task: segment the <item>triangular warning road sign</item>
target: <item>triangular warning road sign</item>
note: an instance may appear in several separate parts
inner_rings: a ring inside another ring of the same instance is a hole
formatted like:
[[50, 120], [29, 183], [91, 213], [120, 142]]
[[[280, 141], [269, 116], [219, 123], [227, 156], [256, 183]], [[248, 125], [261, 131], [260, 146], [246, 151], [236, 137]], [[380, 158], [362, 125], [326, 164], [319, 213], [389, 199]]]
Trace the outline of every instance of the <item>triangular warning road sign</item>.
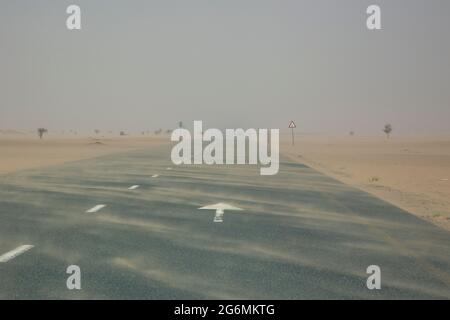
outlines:
[[294, 121], [291, 121], [289, 124], [289, 128], [296, 128], [296, 123], [295, 125]]

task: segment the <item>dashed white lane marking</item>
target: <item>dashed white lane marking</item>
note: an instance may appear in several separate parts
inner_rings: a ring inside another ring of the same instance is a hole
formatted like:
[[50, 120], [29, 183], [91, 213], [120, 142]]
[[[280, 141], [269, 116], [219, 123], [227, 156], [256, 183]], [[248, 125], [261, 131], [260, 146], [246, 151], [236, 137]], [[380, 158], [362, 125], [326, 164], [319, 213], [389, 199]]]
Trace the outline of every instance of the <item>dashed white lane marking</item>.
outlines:
[[140, 187], [138, 186], [140, 185], [134, 185], [128, 188], [130, 190], [134, 190]]
[[152, 174], [152, 178], [156, 178], [160, 176], [158, 174], [154, 174], [153, 176]]
[[99, 204], [101, 205], [97, 205], [90, 209], [85, 212], [88, 213], [93, 213], [97, 212], [107, 206], [103, 204]]
[[166, 170], [172, 170], [172, 168], [171, 167], [167, 167]]
[[0, 263], [5, 263], [24, 253], [34, 247], [33, 245], [22, 245], [13, 250], [6, 253], [0, 256]]

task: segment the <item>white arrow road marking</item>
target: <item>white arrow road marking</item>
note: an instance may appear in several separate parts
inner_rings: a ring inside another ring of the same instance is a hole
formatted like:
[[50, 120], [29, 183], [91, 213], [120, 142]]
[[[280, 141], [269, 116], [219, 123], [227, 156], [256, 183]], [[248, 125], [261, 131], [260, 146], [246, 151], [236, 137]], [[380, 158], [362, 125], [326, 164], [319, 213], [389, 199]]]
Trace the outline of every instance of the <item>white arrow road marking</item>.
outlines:
[[223, 222], [223, 217], [225, 209], [226, 210], [243, 210], [243, 209], [236, 207], [230, 205], [225, 203], [217, 203], [217, 204], [206, 206], [200, 208], [198, 209], [205, 210], [216, 210], [215, 216], [213, 221], [216, 222]]
[[33, 245], [22, 245], [13, 250], [6, 253], [0, 256], [0, 263], [5, 263], [24, 253], [34, 247]]
[[224, 210], [218, 209], [217, 208], [216, 212], [213, 222], [221, 222], [219, 223], [223, 222], [223, 220]]
[[129, 186], [128, 190], [134, 190], [140, 187], [138, 186], [140, 185], [134, 185], [130, 187]]
[[153, 176], [152, 174], [152, 178], [156, 178], [160, 176], [158, 174], [154, 174]]
[[101, 205], [97, 205], [90, 209], [85, 212], [88, 213], [93, 213], [97, 212], [107, 206], [103, 204], [99, 204]]

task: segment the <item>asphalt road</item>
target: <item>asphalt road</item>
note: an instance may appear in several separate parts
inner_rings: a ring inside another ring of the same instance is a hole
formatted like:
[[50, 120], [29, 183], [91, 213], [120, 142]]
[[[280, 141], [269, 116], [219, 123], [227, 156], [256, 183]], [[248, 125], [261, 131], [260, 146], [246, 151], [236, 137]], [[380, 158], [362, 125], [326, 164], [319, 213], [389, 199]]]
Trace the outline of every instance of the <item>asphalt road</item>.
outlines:
[[[23, 245], [34, 245], [31, 249], [0, 264], [0, 299], [336, 299], [381, 299], [450, 298], [450, 234], [368, 194], [347, 186], [302, 165], [281, 161], [279, 175], [261, 177], [257, 166], [175, 166], [171, 164], [169, 147], [156, 148], [74, 162], [63, 165], [0, 176], [0, 256]], [[239, 207], [242, 211], [225, 211], [222, 224], [213, 222], [215, 211], [197, 208], [220, 202]], [[381, 290], [369, 290], [366, 286], [368, 265], [378, 265], [381, 269]], [[81, 269], [81, 290], [68, 290], [66, 267], [77, 264]]]

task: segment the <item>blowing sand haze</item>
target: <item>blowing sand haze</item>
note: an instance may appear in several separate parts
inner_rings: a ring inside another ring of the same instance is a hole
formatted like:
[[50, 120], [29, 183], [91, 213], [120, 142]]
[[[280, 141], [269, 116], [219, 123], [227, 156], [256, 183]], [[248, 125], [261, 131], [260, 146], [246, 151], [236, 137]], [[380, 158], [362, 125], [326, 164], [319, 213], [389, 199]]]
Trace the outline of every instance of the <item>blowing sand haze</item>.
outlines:
[[[309, 304], [300, 300], [450, 300], [450, 190], [450, 62], [450, 1], [407, 0], [370, 2], [357, 0], [287, 1], [266, 0], [118, 1], [78, 0], [73, 2], [43, 0], [0, 2], [0, 300], [146, 300], [144, 314], [156, 319], [209, 318], [288, 319], [306, 314]], [[345, 315], [356, 312], [350, 304], [322, 302], [324, 307], [311, 306], [314, 313], [330, 310], [336, 318], [342, 305], [351, 308]], [[13, 315], [42, 306], [39, 302], [30, 308], [13, 306]], [[133, 310], [114, 303], [103, 306], [108, 309]], [[402, 313], [420, 306], [419, 302], [402, 309]]]

